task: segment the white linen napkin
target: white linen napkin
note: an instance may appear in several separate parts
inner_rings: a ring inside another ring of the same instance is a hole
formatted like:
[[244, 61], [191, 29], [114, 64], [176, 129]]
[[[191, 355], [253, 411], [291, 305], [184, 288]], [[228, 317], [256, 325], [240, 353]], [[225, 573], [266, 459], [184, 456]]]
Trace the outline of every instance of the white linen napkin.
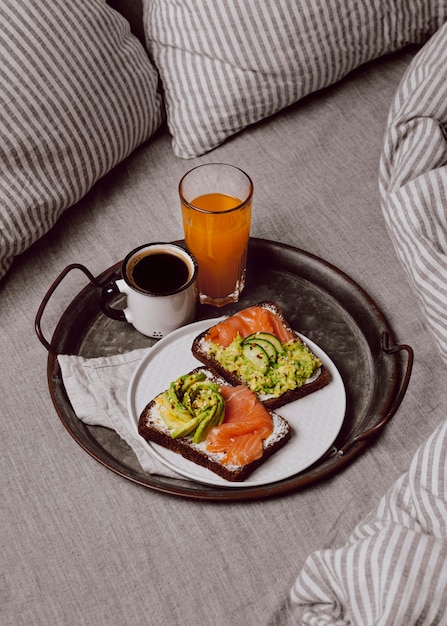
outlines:
[[86, 358], [75, 355], [58, 355], [58, 359], [66, 392], [78, 418], [88, 425], [99, 425], [115, 430], [120, 437], [125, 440], [133, 450], [143, 470], [149, 473], [178, 478], [179, 475], [152, 456], [145, 446], [144, 442], [131, 422], [127, 406], [127, 392], [132, 375], [146, 352], [149, 348], [135, 349], [127, 353], [104, 357]]

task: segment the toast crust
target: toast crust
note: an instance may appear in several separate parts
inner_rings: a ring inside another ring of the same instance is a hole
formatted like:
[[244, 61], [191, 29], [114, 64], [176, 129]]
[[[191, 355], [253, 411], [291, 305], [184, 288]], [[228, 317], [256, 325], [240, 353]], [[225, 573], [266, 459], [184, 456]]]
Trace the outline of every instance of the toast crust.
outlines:
[[[292, 390], [288, 390], [278, 397], [259, 397], [267, 409], [273, 410], [301, 398], [325, 387], [330, 381], [330, 377], [329, 372], [323, 364], [319, 369], [318, 375], [305, 384]], [[237, 374], [227, 370], [213, 357], [208, 354], [209, 344], [206, 339], [209, 329], [206, 329], [195, 338], [192, 345], [192, 352], [194, 356], [210, 370], [222, 377], [229, 383], [234, 386], [247, 383]], [[271, 301], [264, 301], [253, 306], [264, 307], [277, 315], [286, 329], [288, 330], [295, 340], [304, 343], [301, 339], [298, 334], [289, 324], [285, 318], [281, 309], [277, 304]]]
[[[273, 421], [274, 428], [273, 432], [263, 443], [264, 450], [262, 457], [242, 466], [224, 464], [221, 460], [223, 453], [214, 453], [207, 450], [204, 444], [194, 444], [191, 437], [172, 438], [169, 431], [160, 415], [154, 397], [143, 410], [139, 419], [138, 432], [144, 439], [158, 444], [172, 451], [180, 454], [185, 458], [197, 464], [210, 470], [224, 479], [233, 482], [244, 481], [255, 469], [261, 465], [277, 451], [287, 443], [291, 435], [291, 429], [289, 423], [276, 413], [269, 411]], [[198, 368], [193, 371], [204, 371], [210, 379], [220, 384], [229, 384], [224, 379], [217, 377], [215, 373], [205, 368]]]

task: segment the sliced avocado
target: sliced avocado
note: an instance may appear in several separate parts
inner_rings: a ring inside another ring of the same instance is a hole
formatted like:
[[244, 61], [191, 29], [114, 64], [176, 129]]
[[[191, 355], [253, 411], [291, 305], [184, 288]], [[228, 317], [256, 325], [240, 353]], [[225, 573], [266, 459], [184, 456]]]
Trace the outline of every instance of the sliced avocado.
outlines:
[[268, 355], [264, 348], [254, 342], [249, 342], [242, 345], [242, 353], [245, 359], [249, 360], [256, 370], [264, 374], [268, 369], [270, 364], [270, 360]]
[[193, 384], [206, 378], [205, 372], [196, 372], [194, 373], [186, 374], [176, 381], [176, 383], [179, 382], [180, 390], [180, 397], [183, 397], [186, 392], [190, 387]]
[[164, 422], [169, 430], [171, 431], [181, 426], [190, 421], [192, 416], [189, 412], [187, 420], [183, 415], [181, 419], [178, 416], [177, 410], [173, 409], [169, 400], [166, 393], [165, 393], [157, 398], [157, 403], [160, 414]]
[[208, 432], [212, 425], [211, 425], [215, 412], [214, 408], [209, 408], [206, 412], [202, 413], [200, 419], [199, 424], [196, 429], [193, 436], [193, 442], [198, 443], [204, 439], [205, 439]]
[[196, 417], [187, 422], [185, 422], [173, 430], [171, 432], [171, 437], [175, 439], [176, 438], [182, 437], [186, 436], [190, 434], [198, 427], [200, 423], [200, 418]]
[[213, 402], [213, 395], [219, 391], [218, 385], [208, 380], [198, 381], [191, 384], [184, 394], [183, 401], [184, 406], [188, 408], [193, 413], [195, 413], [197, 409], [200, 409], [209, 402]]
[[193, 434], [193, 440], [197, 443], [201, 441], [207, 436], [209, 429], [223, 421], [225, 409], [225, 403], [218, 384], [207, 379], [203, 371], [198, 373], [185, 375], [172, 382], [168, 390], [158, 396], [156, 400], [161, 416], [173, 438], [184, 437]]
[[206, 438], [209, 432], [213, 427], [221, 424], [224, 418], [225, 406], [223, 398], [220, 394], [215, 394], [215, 403], [200, 414], [199, 418], [200, 422], [193, 436], [193, 442], [198, 443]]
[[180, 401], [176, 393], [176, 386], [174, 381], [170, 386], [168, 390], [163, 394], [166, 403], [168, 403], [171, 410], [175, 414], [177, 418], [183, 421], [190, 421], [192, 414]]

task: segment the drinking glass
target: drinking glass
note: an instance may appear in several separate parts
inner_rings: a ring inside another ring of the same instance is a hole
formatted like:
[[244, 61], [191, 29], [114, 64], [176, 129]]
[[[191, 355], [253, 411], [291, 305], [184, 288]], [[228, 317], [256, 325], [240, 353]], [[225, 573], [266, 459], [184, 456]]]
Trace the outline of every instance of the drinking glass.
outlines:
[[185, 239], [188, 248], [197, 260], [198, 266], [198, 296], [201, 303], [220, 307], [232, 302], [237, 302], [245, 285], [247, 252], [251, 220], [253, 189], [252, 179], [243, 171], [234, 165], [215, 163], [208, 163], [196, 167], [185, 174], [179, 184], [179, 190]]

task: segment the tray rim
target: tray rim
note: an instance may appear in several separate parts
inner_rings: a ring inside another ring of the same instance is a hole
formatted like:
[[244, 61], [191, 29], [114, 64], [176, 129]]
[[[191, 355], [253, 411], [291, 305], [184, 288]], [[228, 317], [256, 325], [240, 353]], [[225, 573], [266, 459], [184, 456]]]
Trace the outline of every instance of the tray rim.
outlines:
[[[89, 282], [69, 303], [57, 324], [49, 344], [47, 367], [47, 376], [50, 393], [56, 411], [65, 428], [84, 451], [109, 470], [141, 486], [173, 496], [178, 496], [196, 500], [208, 500], [218, 502], [243, 501], [278, 496], [309, 487], [337, 474], [356, 458], [383, 429], [386, 424], [395, 413], [405, 393], [411, 371], [411, 363], [407, 367], [407, 375], [400, 389], [397, 375], [399, 367], [398, 353], [402, 349], [406, 349], [410, 358], [413, 352], [408, 345], [394, 346], [394, 334], [388, 321], [369, 293], [350, 276], [331, 263], [312, 253], [288, 244], [260, 238], [250, 237], [250, 246], [265, 246], [298, 256], [302, 256], [323, 267], [329, 272], [333, 272], [360, 295], [383, 327], [387, 345], [391, 343], [394, 347], [386, 351], [391, 360], [392, 374], [390, 386], [379, 415], [387, 417], [375, 425], [367, 436], [356, 438], [347, 446], [337, 450], [332, 450], [333, 461], [316, 474], [305, 473], [268, 485], [253, 486], [246, 489], [227, 487], [223, 488], [195, 483], [186, 479], [170, 479], [160, 476], [153, 476], [129, 467], [116, 458], [95, 439], [88, 427], [79, 420], [86, 436], [83, 440], [77, 435], [59, 402], [55, 381], [59, 383], [62, 387], [66, 402], [74, 413], [64, 388], [57, 359], [57, 354], [53, 347], [57, 342], [69, 310], [94, 287]], [[98, 283], [108, 281], [121, 266], [120, 261], [105, 270], [94, 280]], [[46, 345], [39, 334], [40, 327], [36, 317], [36, 330], [41, 341]], [[316, 466], [324, 459], [331, 458], [331, 451], [318, 461]], [[182, 239], [174, 243], [184, 243]], [[39, 310], [40, 318], [43, 310]]]

